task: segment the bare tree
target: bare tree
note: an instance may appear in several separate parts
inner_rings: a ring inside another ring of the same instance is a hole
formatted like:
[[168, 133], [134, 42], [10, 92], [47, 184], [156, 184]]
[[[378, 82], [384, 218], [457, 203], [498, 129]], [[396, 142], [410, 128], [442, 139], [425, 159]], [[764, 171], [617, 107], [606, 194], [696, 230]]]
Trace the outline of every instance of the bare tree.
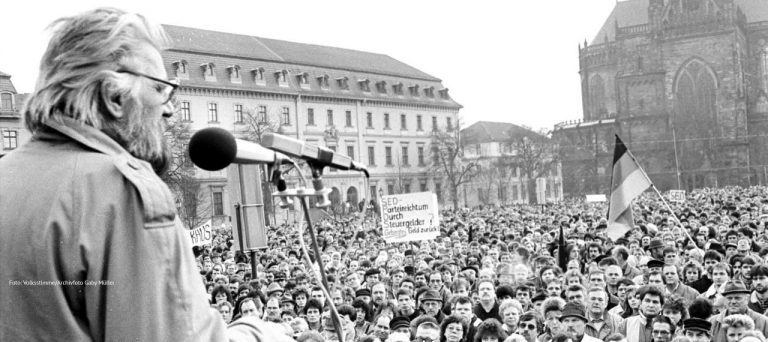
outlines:
[[525, 184], [529, 204], [537, 204], [536, 187], [536, 179], [546, 175], [556, 163], [558, 159], [554, 149], [554, 145], [550, 139], [547, 133], [542, 132], [536, 133], [515, 137], [510, 139], [509, 143], [513, 151], [512, 155], [504, 162], [513, 167], [519, 167], [521, 177]]
[[447, 181], [451, 195], [454, 208], [458, 208], [458, 190], [460, 186], [469, 182], [478, 174], [479, 169], [479, 165], [477, 161], [467, 160], [463, 160], [463, 147], [461, 143], [460, 132], [460, 122], [457, 123], [456, 127], [448, 131], [439, 131], [433, 132], [431, 144], [432, 154], [432, 162], [429, 170], [437, 177], [443, 178]]
[[206, 199], [206, 193], [202, 187], [202, 182], [196, 176], [194, 166], [189, 158], [188, 149], [188, 142], [192, 132], [189, 124], [179, 120], [177, 115], [166, 121], [165, 133], [169, 148], [173, 158], [168, 169], [161, 177], [167, 184], [174, 195], [180, 219], [186, 227], [192, 229], [203, 223], [211, 217], [212, 210], [211, 201]]
[[[243, 111], [242, 120], [236, 127], [235, 131], [238, 135], [242, 139], [261, 144], [264, 134], [269, 133], [282, 133], [282, 126], [279, 121], [274, 118], [269, 116], [265, 111], [260, 112], [256, 109], [247, 108]], [[262, 196], [264, 207], [265, 222], [275, 222], [269, 218], [275, 216], [275, 209], [272, 194], [272, 187], [269, 183], [265, 165], [259, 168], [261, 180]]]

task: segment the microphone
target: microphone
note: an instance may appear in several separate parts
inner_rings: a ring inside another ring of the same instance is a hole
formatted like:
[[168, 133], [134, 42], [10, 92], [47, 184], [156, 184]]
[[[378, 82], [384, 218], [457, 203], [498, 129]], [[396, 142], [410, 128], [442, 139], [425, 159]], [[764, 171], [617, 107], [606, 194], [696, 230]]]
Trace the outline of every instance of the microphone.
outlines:
[[303, 159], [320, 166], [327, 166], [342, 170], [348, 170], [363, 171], [367, 178], [369, 175], [367, 168], [363, 165], [353, 160], [350, 157], [339, 154], [329, 149], [306, 143], [299, 140], [282, 135], [271, 133], [265, 133], [262, 138], [262, 145], [267, 148], [284, 153], [287, 155]]
[[191, 137], [189, 144], [189, 154], [190, 158], [194, 164], [202, 169], [209, 171], [215, 171], [223, 169], [232, 163], [245, 164], [274, 163], [277, 161], [281, 164], [291, 162], [288, 157], [282, 154], [263, 147], [258, 144], [235, 138], [231, 133], [221, 128], [213, 127], [200, 130]]

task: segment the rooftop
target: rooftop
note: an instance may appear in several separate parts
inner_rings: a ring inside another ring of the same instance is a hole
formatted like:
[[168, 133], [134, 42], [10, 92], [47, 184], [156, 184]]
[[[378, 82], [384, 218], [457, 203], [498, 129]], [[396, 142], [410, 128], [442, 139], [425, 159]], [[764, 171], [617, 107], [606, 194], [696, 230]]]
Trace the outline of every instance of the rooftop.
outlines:
[[479, 121], [466, 128], [462, 129], [461, 134], [463, 143], [468, 144], [472, 144], [492, 142], [504, 142], [517, 137], [532, 136], [541, 137], [540, 134], [530, 129], [515, 124], [503, 122]]

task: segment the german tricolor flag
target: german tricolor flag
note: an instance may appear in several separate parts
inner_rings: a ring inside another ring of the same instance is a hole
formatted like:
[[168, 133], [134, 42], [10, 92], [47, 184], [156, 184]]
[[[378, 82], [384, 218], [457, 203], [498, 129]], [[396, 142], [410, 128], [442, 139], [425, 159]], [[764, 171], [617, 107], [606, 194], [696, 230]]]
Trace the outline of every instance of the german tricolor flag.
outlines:
[[605, 234], [614, 241], [623, 236], [634, 227], [631, 204], [634, 199], [640, 195], [647, 189], [652, 186], [652, 183], [620, 138], [616, 135], [615, 149], [614, 154], [611, 187], [611, 191], [608, 216], [608, 226]]

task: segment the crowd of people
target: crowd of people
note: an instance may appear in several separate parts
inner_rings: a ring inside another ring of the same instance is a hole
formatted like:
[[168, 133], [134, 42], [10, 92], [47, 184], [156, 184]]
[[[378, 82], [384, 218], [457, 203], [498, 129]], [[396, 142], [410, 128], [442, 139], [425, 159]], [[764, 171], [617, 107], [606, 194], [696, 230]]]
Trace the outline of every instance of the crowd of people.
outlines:
[[[764, 341], [768, 331], [768, 268], [766, 264], [768, 208], [765, 187], [700, 189], [688, 194], [685, 201], [668, 206], [656, 196], [647, 194], [634, 202], [635, 228], [616, 241], [606, 238], [606, 203], [589, 203], [579, 200], [541, 205], [490, 206], [441, 212], [440, 236], [433, 240], [388, 244], [383, 239], [374, 219], [354, 217], [324, 220], [316, 224], [320, 256], [301, 250], [297, 228], [288, 224], [269, 228], [269, 249], [257, 251], [255, 273], [245, 255], [233, 250], [229, 231], [220, 231], [211, 245], [198, 252], [199, 268], [210, 295], [210, 301], [228, 324], [246, 315], [281, 324], [286, 332], [301, 342], [335, 340], [342, 334], [345, 341], [521, 341], [624, 341], [637, 342], [694, 341]], [[329, 288], [324, 292], [317, 270], [316, 257], [322, 260]], [[331, 304], [336, 308], [343, 324], [339, 335], [331, 320]]]

